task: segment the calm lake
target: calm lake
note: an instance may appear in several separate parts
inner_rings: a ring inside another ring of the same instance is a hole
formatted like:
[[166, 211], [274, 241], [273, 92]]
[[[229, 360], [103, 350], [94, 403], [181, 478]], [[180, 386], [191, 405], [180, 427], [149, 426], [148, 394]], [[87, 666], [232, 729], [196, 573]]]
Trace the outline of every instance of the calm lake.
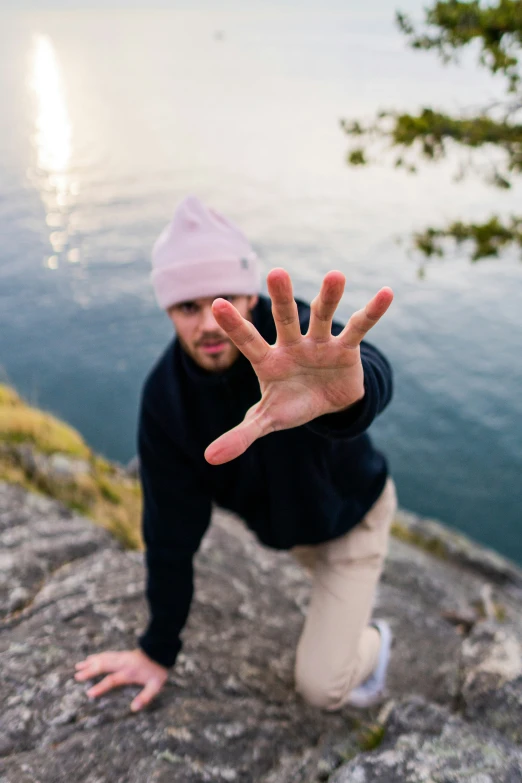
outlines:
[[[493, 190], [475, 176], [455, 184], [456, 156], [439, 166], [421, 166], [417, 177], [393, 169], [385, 152], [374, 167], [355, 171], [344, 163], [349, 141], [340, 129], [340, 118], [370, 119], [380, 107], [412, 110], [428, 104], [456, 112], [500, 97], [503, 83], [477, 71], [472, 50], [459, 66], [443, 67], [434, 55], [410, 51], [393, 23], [393, 2], [266, 3], [255, 0], [217, 10], [202, 2], [167, 10], [10, 11], [0, 0], [0, 375], [29, 400], [69, 421], [97, 451], [124, 463], [134, 455], [138, 398], [144, 377], [172, 334], [169, 320], [156, 308], [149, 280], [149, 248], [183, 196], [192, 192], [236, 222], [252, 241], [267, 270], [282, 265], [292, 273], [296, 295], [311, 299], [328, 269], [342, 269], [348, 284], [338, 315], [345, 320], [384, 284], [396, 292], [392, 307], [369, 337], [389, 358], [395, 371], [395, 400], [370, 429], [377, 444], [387, 454], [403, 507], [443, 520], [522, 563], [522, 264], [515, 253], [473, 265], [460, 250], [427, 267], [423, 280], [408, 241], [411, 232], [455, 218], [474, 219], [520, 211], [521, 186], [509, 192]], [[418, 15], [423, 3], [408, 0], [398, 6]]]

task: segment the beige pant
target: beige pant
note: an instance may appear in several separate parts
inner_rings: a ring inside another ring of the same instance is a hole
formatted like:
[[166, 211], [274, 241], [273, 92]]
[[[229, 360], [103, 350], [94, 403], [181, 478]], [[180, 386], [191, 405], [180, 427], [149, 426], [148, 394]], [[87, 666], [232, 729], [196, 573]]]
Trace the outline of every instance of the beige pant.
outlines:
[[296, 689], [310, 703], [326, 710], [337, 710], [344, 704], [352, 689], [364, 681], [373, 670], [377, 662], [380, 640], [379, 632], [368, 624], [371, 618], [376, 588], [382, 571], [388, 548], [389, 531], [397, 508], [397, 497], [393, 479], [389, 476], [382, 493], [363, 519], [345, 535], [320, 545], [294, 547], [291, 551], [301, 564], [313, 571], [313, 585], [309, 608], [303, 631], [297, 647], [295, 672]]

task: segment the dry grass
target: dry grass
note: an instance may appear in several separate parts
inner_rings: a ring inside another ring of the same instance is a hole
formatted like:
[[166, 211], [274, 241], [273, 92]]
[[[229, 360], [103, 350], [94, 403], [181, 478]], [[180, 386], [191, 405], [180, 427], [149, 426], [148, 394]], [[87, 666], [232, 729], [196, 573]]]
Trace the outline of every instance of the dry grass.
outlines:
[[[77, 431], [52, 415], [29, 406], [8, 386], [0, 384], [0, 480], [18, 484], [29, 490], [45, 494], [58, 500], [74, 510], [90, 518], [112, 533], [126, 548], [143, 549], [140, 529], [141, 511], [141, 492], [139, 482], [121, 473], [117, 468], [104, 458], [94, 454]], [[29, 472], [24, 466], [17, 451], [19, 444], [28, 444], [37, 452], [46, 456], [56, 453], [85, 460], [89, 465], [89, 472], [77, 475], [70, 481], [37, 472]]]
[[0, 385], [0, 440], [5, 443], [31, 443], [42, 453], [48, 454], [59, 452], [72, 456], [83, 458], [89, 458], [90, 450], [76, 430], [53, 416], [27, 405], [8, 387]]

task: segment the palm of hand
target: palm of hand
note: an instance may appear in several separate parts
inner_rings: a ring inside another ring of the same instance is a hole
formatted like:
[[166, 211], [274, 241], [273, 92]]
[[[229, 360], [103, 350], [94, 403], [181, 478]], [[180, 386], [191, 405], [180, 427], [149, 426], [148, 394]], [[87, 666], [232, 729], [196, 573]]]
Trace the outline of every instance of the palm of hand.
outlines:
[[256, 416], [264, 423], [267, 432], [299, 426], [321, 415], [342, 410], [364, 395], [364, 381], [359, 347], [346, 348], [333, 337], [324, 342], [318, 343], [304, 336], [296, 344], [274, 346], [262, 363], [254, 366], [260, 385], [262, 396], [260, 402], [247, 415], [247, 419]]
[[327, 273], [319, 294], [311, 304], [310, 326], [306, 335], [301, 334], [297, 309], [289, 276], [283, 269], [274, 269], [267, 278], [277, 332], [276, 345], [269, 346], [250, 321], [244, 320], [231, 303], [217, 298], [212, 306], [215, 318], [237, 347], [251, 363], [260, 383], [261, 399], [249, 410], [241, 423], [214, 441], [206, 450], [205, 457], [212, 465], [227, 462], [242, 454], [257, 438], [274, 431], [299, 426], [323, 414], [341, 411], [364, 397], [364, 375], [360, 355], [360, 343], [364, 336], [387, 310], [394, 295], [389, 288], [382, 288], [365, 307], [353, 314], [343, 331], [337, 337], [331, 334], [332, 318], [344, 291], [344, 276], [338, 272]]

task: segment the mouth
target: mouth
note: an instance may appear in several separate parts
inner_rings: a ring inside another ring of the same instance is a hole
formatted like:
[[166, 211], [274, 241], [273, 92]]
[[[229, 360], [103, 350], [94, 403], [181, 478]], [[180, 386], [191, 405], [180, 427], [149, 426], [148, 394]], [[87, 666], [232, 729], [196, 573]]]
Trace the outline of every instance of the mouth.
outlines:
[[223, 340], [219, 341], [201, 343], [199, 347], [204, 353], [209, 354], [215, 354], [220, 352], [224, 350], [227, 345], [227, 341]]

